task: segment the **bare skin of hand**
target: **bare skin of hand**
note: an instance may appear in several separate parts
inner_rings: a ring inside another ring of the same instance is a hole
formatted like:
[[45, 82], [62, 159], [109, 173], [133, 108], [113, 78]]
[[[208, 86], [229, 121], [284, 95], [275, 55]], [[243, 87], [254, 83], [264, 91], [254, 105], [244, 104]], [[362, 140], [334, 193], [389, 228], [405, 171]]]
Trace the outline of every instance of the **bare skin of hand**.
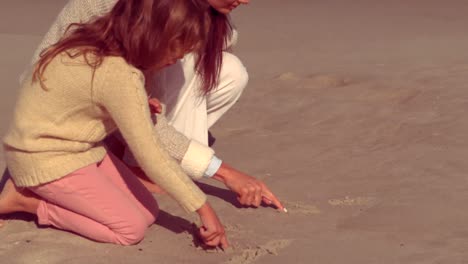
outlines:
[[263, 182], [253, 177], [239, 171], [229, 166], [224, 162], [223, 163], [216, 174], [212, 177], [224, 183], [227, 187], [238, 195], [238, 200], [242, 205], [247, 206], [259, 207], [263, 201], [266, 205], [274, 205], [278, 209], [282, 211], [284, 210], [284, 207], [279, 200], [270, 190]]
[[148, 102], [149, 104], [150, 110], [152, 114], [160, 114], [162, 111], [162, 106], [160, 102], [157, 98], [149, 98]]
[[[242, 205], [247, 206], [259, 207], [263, 201], [266, 205], [273, 205], [279, 210], [283, 211], [284, 207], [279, 200], [262, 181], [239, 171], [229, 166], [224, 161], [221, 167], [213, 178], [214, 178], [224, 183], [227, 187], [238, 195], [238, 200]], [[151, 98], [148, 100], [151, 112], [154, 114], [162, 112], [162, 106], [160, 102], [157, 98]]]
[[205, 245], [209, 246], [214, 247], [220, 246], [223, 250], [230, 246], [229, 245], [225, 232], [225, 230], [218, 217], [208, 202], [206, 202], [201, 208], [197, 210], [197, 214], [198, 213], [202, 222], [202, 226], [199, 229], [199, 233], [200, 237]]

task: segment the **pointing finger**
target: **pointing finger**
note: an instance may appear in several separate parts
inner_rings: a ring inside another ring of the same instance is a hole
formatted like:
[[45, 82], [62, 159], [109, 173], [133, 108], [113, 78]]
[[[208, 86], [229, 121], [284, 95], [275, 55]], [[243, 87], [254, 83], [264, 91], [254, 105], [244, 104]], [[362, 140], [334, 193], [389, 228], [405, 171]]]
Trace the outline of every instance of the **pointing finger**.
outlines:
[[278, 209], [282, 211], [284, 211], [284, 207], [276, 196], [275, 196], [265, 185], [262, 194], [262, 196], [272, 202], [269, 204], [272, 204]]

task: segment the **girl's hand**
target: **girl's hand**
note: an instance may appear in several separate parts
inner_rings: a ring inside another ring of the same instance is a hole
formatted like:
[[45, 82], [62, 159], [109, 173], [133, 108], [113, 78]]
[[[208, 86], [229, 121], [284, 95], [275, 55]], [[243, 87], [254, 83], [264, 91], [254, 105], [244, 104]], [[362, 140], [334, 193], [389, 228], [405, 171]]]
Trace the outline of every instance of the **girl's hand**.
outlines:
[[162, 111], [162, 106], [160, 102], [157, 98], [150, 98], [148, 101], [151, 113], [154, 114], [160, 114]]
[[223, 249], [226, 249], [229, 245], [226, 236], [224, 228], [216, 214], [207, 201], [201, 208], [197, 210], [197, 214], [198, 213], [202, 222], [202, 226], [199, 229], [199, 233], [201, 238], [206, 245], [214, 247], [219, 246]]

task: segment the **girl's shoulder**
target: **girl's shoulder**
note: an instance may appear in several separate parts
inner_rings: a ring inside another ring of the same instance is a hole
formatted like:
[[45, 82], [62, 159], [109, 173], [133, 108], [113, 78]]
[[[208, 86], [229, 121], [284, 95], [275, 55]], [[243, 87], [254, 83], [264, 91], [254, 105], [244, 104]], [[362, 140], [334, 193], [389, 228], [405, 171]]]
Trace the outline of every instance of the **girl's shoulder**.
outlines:
[[82, 66], [98, 71], [102, 71], [111, 72], [111, 74], [115, 74], [119, 73], [122, 74], [126, 72], [131, 73], [141, 73], [141, 71], [136, 68], [128, 63], [123, 57], [117, 56], [107, 56], [101, 57], [92, 52], [82, 52], [86, 47], [81, 48], [72, 48], [62, 52], [55, 57], [51, 60], [51, 64], [58, 64], [62, 66]]
[[144, 80], [144, 76], [143, 72], [127, 62], [123, 57], [115, 56], [104, 56], [99, 67], [102, 70], [115, 77], [118, 77], [117, 75], [121, 75], [119, 77], [128, 78], [131, 76], [136, 76]]
[[104, 56], [100, 64], [95, 71], [95, 75], [96, 79], [112, 85], [135, 85], [144, 87], [145, 79], [143, 72], [127, 62], [124, 58], [117, 56]]

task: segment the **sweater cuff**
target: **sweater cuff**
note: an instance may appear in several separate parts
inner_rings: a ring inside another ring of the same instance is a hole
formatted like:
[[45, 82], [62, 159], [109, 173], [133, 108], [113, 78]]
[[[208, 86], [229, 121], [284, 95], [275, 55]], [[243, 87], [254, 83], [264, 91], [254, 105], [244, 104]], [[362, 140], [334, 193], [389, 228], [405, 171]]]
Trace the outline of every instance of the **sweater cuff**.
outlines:
[[185, 211], [190, 213], [194, 212], [200, 208], [206, 203], [207, 199], [206, 195], [198, 188], [192, 190], [190, 199], [187, 200], [183, 202], [179, 202], [180, 205]]
[[199, 179], [203, 177], [209, 166], [214, 155], [214, 150], [205, 145], [193, 140], [191, 140], [190, 144], [181, 162], [181, 167], [194, 179]]
[[[217, 172], [221, 165], [222, 161], [214, 156], [214, 150], [196, 141], [191, 140], [188, 148], [180, 164], [183, 170], [193, 179], [199, 179], [203, 177], [211, 177]], [[139, 167], [139, 165], [130, 151], [126, 147], [122, 160], [126, 165], [135, 167]]]

